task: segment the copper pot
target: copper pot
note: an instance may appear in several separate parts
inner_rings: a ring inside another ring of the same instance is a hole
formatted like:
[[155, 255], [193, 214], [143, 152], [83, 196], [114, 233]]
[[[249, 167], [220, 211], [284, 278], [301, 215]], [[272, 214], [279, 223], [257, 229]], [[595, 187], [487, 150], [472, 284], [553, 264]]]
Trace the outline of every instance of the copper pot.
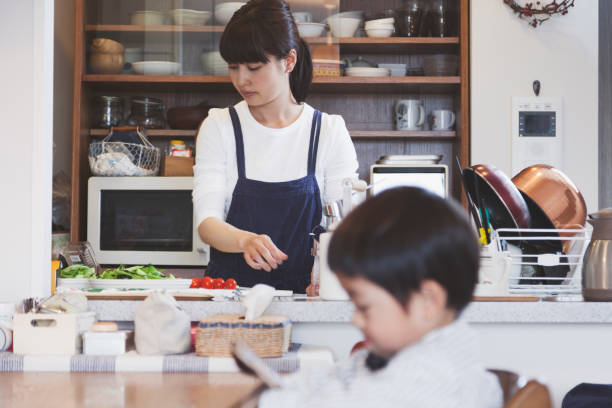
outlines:
[[[546, 217], [547, 219], [532, 216], [532, 228], [547, 228], [551, 225], [556, 229], [571, 229], [584, 227], [587, 213], [586, 205], [583, 197], [578, 189], [570, 179], [558, 169], [544, 164], [529, 166], [513, 177], [512, 181], [522, 193], [528, 197]], [[563, 252], [567, 254], [572, 241], [564, 241], [563, 246]], [[565, 237], [572, 234], [559, 234]]]

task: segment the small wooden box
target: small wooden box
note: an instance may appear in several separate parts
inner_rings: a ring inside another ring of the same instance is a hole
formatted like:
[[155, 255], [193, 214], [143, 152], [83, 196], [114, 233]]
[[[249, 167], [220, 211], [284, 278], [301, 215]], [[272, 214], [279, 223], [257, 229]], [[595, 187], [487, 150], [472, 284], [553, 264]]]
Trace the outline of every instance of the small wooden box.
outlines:
[[161, 176], [169, 177], [188, 176], [194, 176], [193, 167], [195, 163], [195, 159], [192, 157], [185, 157], [165, 156], [162, 167]]
[[196, 354], [200, 356], [217, 357], [231, 357], [233, 343], [240, 338], [260, 357], [280, 357], [288, 351], [291, 340], [291, 321], [287, 316], [279, 315], [264, 315], [252, 321], [246, 321], [243, 315], [219, 314], [203, 318], [199, 323], [196, 336]]

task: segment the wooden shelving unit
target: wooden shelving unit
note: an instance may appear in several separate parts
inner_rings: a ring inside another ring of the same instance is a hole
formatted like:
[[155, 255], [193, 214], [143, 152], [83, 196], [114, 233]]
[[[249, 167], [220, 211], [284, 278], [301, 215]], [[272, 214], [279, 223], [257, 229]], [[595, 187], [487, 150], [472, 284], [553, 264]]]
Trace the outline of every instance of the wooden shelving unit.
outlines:
[[[459, 56], [459, 69], [456, 76], [350, 77], [315, 77], [306, 102], [324, 111], [343, 116], [356, 147], [361, 177], [367, 178], [369, 166], [384, 154], [443, 154], [442, 162], [454, 169], [456, 155], [464, 166], [469, 165], [470, 130], [469, 123], [469, 0], [450, 0], [459, 6], [459, 31], [457, 36], [441, 38], [427, 37], [354, 38], [314, 37], [304, 39], [311, 45], [338, 45], [341, 58], [353, 59], [360, 56], [375, 62], [418, 64], [420, 57], [430, 54], [450, 54]], [[149, 96], [162, 99], [168, 108], [175, 106], [190, 106], [205, 101], [214, 106], [227, 106], [240, 100], [227, 76], [200, 75], [199, 57], [203, 50], [210, 50], [225, 28], [219, 25], [191, 26], [139, 26], [127, 24], [131, 12], [147, 9], [148, 3], [144, 0], [75, 0], [75, 53], [71, 240], [81, 240], [85, 238], [86, 190], [89, 173], [87, 154], [89, 142], [108, 135], [108, 129], [97, 129], [92, 121], [92, 98], [97, 95], [119, 95], [127, 100], [134, 96]], [[183, 68], [189, 75], [137, 75], [129, 74], [107, 75], [91, 74], [87, 67], [87, 48], [90, 40], [96, 37], [110, 38], [121, 42], [127, 48], [166, 44], [167, 49], [179, 52]], [[454, 131], [394, 131], [393, 104], [398, 99], [421, 98], [427, 112], [437, 109], [453, 109], [457, 118]], [[369, 1], [363, 0], [339, 0], [340, 10], [363, 10], [367, 13], [379, 10], [402, 7], [402, 0]], [[196, 130], [149, 129], [146, 134], [153, 142], [163, 145], [171, 138], [179, 138], [193, 144]], [[455, 197], [460, 197], [459, 181], [451, 170], [451, 191]], [[298, 10], [301, 4], [289, 1]]]
[[[383, 130], [379, 131], [365, 130], [348, 130], [353, 139], [402, 139], [425, 140], [452, 140], [456, 138], [456, 131], [401, 131]], [[146, 129], [146, 135], [150, 138], [194, 138], [196, 134], [196, 130], [160, 129]], [[110, 129], [90, 129], [89, 136], [93, 138], [98, 138], [106, 136]]]

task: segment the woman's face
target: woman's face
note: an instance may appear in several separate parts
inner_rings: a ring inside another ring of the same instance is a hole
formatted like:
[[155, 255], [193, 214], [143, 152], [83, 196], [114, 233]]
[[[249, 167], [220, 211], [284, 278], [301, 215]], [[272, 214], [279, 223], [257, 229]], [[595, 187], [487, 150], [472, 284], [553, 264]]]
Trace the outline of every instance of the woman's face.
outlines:
[[262, 106], [290, 95], [289, 76], [292, 69], [295, 63], [291, 61], [291, 56], [280, 60], [273, 56], [268, 56], [270, 62], [266, 63], [260, 62], [232, 64], [228, 64], [229, 76], [234, 86], [250, 107]]

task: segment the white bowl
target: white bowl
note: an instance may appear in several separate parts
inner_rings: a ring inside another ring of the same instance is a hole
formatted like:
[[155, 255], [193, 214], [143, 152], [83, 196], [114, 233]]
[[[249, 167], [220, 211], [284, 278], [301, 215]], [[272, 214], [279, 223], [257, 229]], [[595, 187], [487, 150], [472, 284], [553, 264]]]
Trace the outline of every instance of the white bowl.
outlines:
[[339, 18], [337, 17], [346, 18], [357, 18], [361, 20], [363, 19], [364, 15], [364, 11], [359, 10], [355, 10], [353, 11], [349, 11], [337, 13], [333, 15], [332, 15], [327, 19], [332, 18]]
[[365, 29], [374, 28], [394, 28], [394, 24], [392, 23], [386, 23], [370, 22], [366, 22], [365, 26], [364, 27]]
[[142, 61], [138, 62], [133, 62], [132, 65], [134, 70], [136, 74], [153, 75], [170, 75], [178, 73], [178, 72], [182, 64], [176, 62], [160, 61]]
[[312, 22], [312, 14], [309, 12], [292, 12], [293, 16], [296, 23], [305, 22]]
[[247, 3], [241, 2], [227, 2], [218, 4], [215, 8], [215, 17], [218, 23], [224, 25], [228, 23], [235, 12]]
[[345, 76], [366, 76], [371, 77], [390, 76], [390, 70], [385, 68], [369, 67], [350, 67], [345, 69]]
[[175, 9], [171, 11], [173, 19], [175, 25], [189, 25], [198, 26], [205, 25], [210, 18], [213, 12], [207, 11], [202, 11], [186, 9]]
[[368, 25], [377, 24], [394, 24], [394, 18], [392, 17], [388, 17], [390, 18], [385, 18], [379, 19], [369, 20], [365, 22], [365, 26], [367, 27]]
[[203, 52], [201, 56], [202, 67], [205, 75], [224, 76], [228, 76], [228, 65], [223, 59], [218, 51]]
[[131, 16], [131, 25], [164, 25], [164, 14], [158, 11], [148, 10], [146, 11], [138, 11], [134, 12]]
[[353, 37], [355, 34], [360, 23], [361, 23], [361, 19], [357, 18], [347, 17], [331, 17], [326, 20], [334, 37]]
[[325, 28], [325, 24], [318, 23], [302, 22], [297, 23], [299, 33], [301, 37], [320, 37], [323, 32]]
[[366, 28], [366, 33], [368, 37], [373, 37], [377, 38], [390, 37], [393, 33], [394, 29], [392, 28]]

